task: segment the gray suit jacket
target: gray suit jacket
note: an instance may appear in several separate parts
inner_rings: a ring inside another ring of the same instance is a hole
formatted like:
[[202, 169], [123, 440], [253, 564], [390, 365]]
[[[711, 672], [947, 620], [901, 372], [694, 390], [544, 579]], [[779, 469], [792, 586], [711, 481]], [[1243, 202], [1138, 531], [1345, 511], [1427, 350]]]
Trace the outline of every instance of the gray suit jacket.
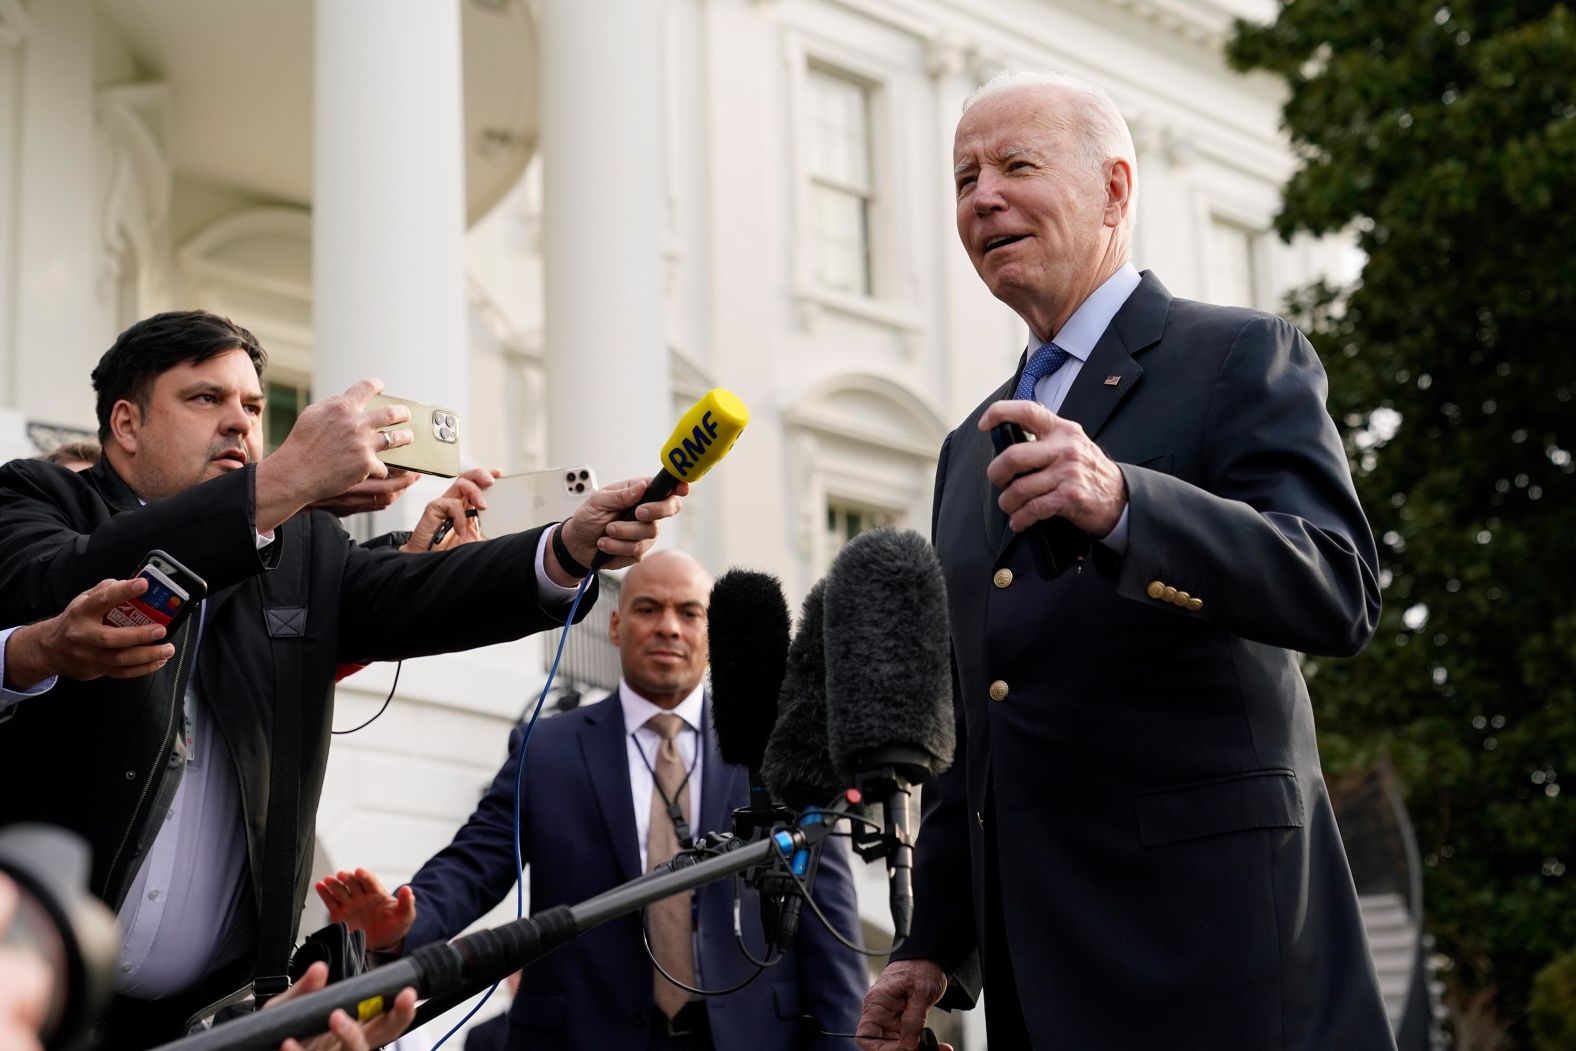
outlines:
[[1295, 653], [1355, 654], [1375, 630], [1379, 606], [1374, 543], [1352, 486], [1342, 443], [1324, 406], [1326, 379], [1310, 345], [1290, 323], [1259, 313], [1176, 300], [1147, 272], [1081, 369], [1062, 407], [1121, 466], [1129, 496], [1129, 545], [1121, 559], [1097, 544], [1059, 577], [1042, 579], [1026, 542], [1008, 529], [984, 470], [995, 452], [976, 424], [985, 407], [1012, 392], [1007, 382], [946, 439], [937, 472], [934, 536], [947, 577], [962, 761], [925, 791], [926, 812], [917, 850], [915, 935], [899, 955], [935, 959], [956, 977], [949, 1004], [972, 1001], [984, 904], [984, 824], [995, 821], [1000, 901], [1019, 994], [1036, 1047], [1078, 1049], [1392, 1049], [1350, 877], [1320, 769], [1311, 707]]

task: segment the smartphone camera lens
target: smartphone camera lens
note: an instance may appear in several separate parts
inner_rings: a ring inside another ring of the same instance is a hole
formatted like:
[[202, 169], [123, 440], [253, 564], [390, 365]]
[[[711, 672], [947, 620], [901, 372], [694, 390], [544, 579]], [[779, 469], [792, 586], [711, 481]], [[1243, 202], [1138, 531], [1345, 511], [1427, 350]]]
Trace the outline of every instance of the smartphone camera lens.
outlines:
[[589, 472], [585, 470], [578, 471], [578, 476], [581, 481], [586, 481], [589, 476]]
[[574, 486], [574, 492], [578, 494], [584, 492], [586, 487], [584, 483], [576, 483]]

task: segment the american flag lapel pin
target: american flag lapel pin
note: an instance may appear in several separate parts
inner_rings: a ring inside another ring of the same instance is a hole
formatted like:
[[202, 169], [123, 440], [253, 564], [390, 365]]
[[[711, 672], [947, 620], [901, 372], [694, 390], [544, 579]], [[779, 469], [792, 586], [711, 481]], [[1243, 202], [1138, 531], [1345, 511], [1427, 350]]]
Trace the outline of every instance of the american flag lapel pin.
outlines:
[[1113, 387], [1117, 386], [1120, 382], [1121, 377], [1117, 374], [1107, 375], [1104, 381], [1104, 386]]

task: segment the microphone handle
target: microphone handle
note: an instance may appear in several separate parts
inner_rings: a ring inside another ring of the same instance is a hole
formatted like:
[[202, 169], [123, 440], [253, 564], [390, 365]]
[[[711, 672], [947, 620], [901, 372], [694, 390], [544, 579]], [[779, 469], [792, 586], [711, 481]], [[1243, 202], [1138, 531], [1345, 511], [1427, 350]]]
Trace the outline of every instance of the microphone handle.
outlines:
[[[652, 479], [638, 501], [619, 514], [617, 520], [622, 521], [633, 521], [636, 517], [636, 509], [642, 504], [664, 501], [673, 492], [681, 481], [662, 468]], [[604, 566], [614, 556], [604, 551], [598, 550], [590, 566], [590, 571], [595, 572]]]
[[894, 928], [894, 939], [905, 939], [909, 934], [913, 912], [912, 870], [913, 866], [913, 836], [911, 826], [911, 798], [908, 786], [901, 786], [882, 802], [890, 847], [887, 861], [890, 889], [890, 905]]
[[[776, 942], [780, 951], [786, 953], [791, 949], [796, 938], [801, 915], [804, 905], [804, 896], [799, 893], [796, 885], [783, 903]], [[806, 893], [812, 890], [819, 860], [819, 848], [810, 855], [802, 881]]]

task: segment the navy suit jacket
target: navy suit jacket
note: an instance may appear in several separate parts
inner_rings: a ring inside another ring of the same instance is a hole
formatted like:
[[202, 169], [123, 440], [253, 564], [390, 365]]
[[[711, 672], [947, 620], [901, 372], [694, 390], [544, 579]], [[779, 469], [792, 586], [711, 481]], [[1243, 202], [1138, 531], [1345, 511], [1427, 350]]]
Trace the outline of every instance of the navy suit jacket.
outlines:
[[[526, 752], [520, 811], [521, 856], [529, 868], [530, 912], [581, 901], [640, 876], [622, 708], [615, 693], [595, 704], [539, 721]], [[646, 1050], [653, 1007], [653, 967], [643, 948], [638, 915], [607, 922], [527, 967], [510, 1011], [510, 1049]], [[868, 981], [862, 957], [837, 944], [806, 909], [794, 951], [743, 990], [706, 1000], [715, 1046], [720, 1051], [782, 1051], [810, 1046], [845, 1051], [852, 1042], [827, 1036], [817, 1041], [804, 1035], [802, 1015], [829, 1032], [852, 1033]], [[511, 734], [510, 753], [481, 804], [449, 844], [411, 879], [418, 916], [405, 941], [406, 950], [457, 934], [496, 904], [516, 884], [511, 829], [521, 729]], [[722, 989], [741, 983], [755, 969], [740, 953], [732, 932], [733, 879], [699, 889], [699, 985]], [[708, 697], [700, 815], [694, 834], [729, 829], [729, 813], [748, 802], [747, 773], [722, 762], [710, 722]], [[845, 841], [828, 840], [814, 888], [814, 898], [842, 934], [857, 943], [859, 924]], [[746, 888], [741, 909], [745, 942], [758, 958], [764, 951], [756, 893]]]
[[[925, 815], [916, 850], [914, 935], [898, 955], [936, 960], [957, 979], [942, 1004], [967, 1006], [976, 990], [987, 893], [999, 894], [1007, 942], [984, 955], [1009, 954], [1034, 1048], [1387, 1051], [1393, 1047], [1317, 753], [1312, 709], [1295, 654], [1354, 654], [1376, 628], [1379, 603], [1376, 550], [1351, 482], [1342, 442], [1324, 406], [1325, 376], [1309, 344], [1291, 324], [1260, 313], [1176, 300], [1147, 273], [1084, 363], [1061, 408], [1120, 465], [1128, 493], [1128, 547], [1120, 559], [1098, 544], [1058, 577], [1041, 578], [1027, 540], [1009, 529], [985, 470], [995, 451], [976, 423], [987, 406], [1015, 389], [1009, 380], [946, 439], [937, 472], [934, 537], [945, 573], [953, 646], [960, 761], [924, 790]], [[995, 857], [987, 868], [985, 826], [994, 821]]]

